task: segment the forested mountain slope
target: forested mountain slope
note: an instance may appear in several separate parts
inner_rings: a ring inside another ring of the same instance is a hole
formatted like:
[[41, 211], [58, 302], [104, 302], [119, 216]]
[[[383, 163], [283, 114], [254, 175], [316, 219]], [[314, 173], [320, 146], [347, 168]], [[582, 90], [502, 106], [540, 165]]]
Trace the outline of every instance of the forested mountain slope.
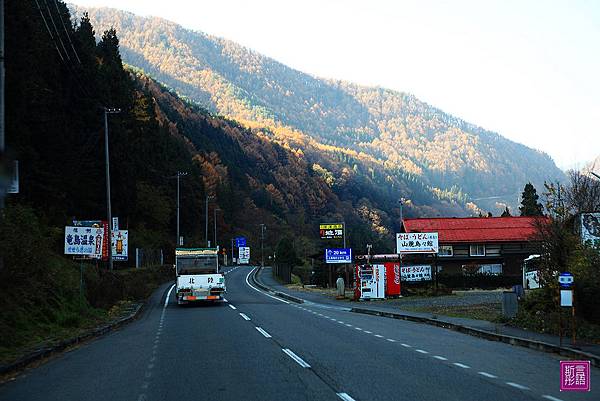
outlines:
[[[213, 112], [235, 119], [247, 125], [269, 127], [302, 149], [306, 141], [312, 141], [323, 150], [347, 155], [357, 153], [357, 159], [376, 164], [372, 169], [385, 178], [403, 176], [400, 181], [406, 185], [406, 175], [421, 183], [435, 193], [465, 203], [471, 199], [500, 196], [501, 200], [514, 203], [525, 183], [530, 181], [540, 186], [544, 181], [564, 177], [548, 155], [509, 140], [497, 134], [465, 122], [427, 104], [408, 94], [386, 89], [364, 87], [345, 82], [320, 79], [293, 69], [230, 41], [187, 29], [161, 18], [146, 18], [113, 9], [88, 9], [92, 21], [103, 29], [114, 26], [119, 33], [124, 61], [140, 68], [178, 92]], [[340, 178], [341, 170], [332, 172], [334, 179]], [[351, 169], [355, 163], [341, 160]], [[74, 7], [80, 14], [83, 9]]]

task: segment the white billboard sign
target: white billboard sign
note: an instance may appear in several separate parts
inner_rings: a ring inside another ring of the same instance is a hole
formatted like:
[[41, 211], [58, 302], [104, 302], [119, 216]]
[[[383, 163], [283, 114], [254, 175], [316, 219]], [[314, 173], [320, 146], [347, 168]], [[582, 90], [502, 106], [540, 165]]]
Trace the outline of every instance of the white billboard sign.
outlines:
[[431, 265], [415, 265], [413, 266], [401, 266], [401, 280], [410, 282], [419, 281], [432, 281], [432, 272]]
[[113, 260], [119, 260], [124, 261], [128, 260], [128, 230], [112, 230], [112, 239], [111, 243], [112, 247], [112, 254]]
[[592, 246], [600, 247], [600, 211], [595, 213], [585, 213], [581, 214], [581, 236], [582, 242], [586, 243]]
[[104, 232], [104, 228], [66, 226], [65, 229], [64, 253], [68, 255], [84, 255], [96, 257], [101, 257], [102, 255]]
[[241, 264], [245, 264], [249, 263], [250, 257], [250, 247], [239, 247], [238, 250], [239, 250], [239, 254], [238, 263]]
[[438, 253], [438, 232], [429, 232], [425, 233], [396, 233], [397, 253], [401, 254], [412, 253]]

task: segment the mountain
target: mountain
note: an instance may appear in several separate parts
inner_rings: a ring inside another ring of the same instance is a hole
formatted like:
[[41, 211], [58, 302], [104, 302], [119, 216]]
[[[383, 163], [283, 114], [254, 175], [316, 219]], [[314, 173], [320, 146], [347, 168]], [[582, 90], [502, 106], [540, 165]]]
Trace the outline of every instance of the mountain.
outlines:
[[[427, 104], [409, 94], [382, 88], [365, 87], [342, 81], [321, 79], [298, 71], [230, 41], [200, 32], [189, 30], [163, 19], [141, 17], [127, 12], [106, 8], [88, 8], [88, 12], [95, 26], [102, 30], [114, 27], [119, 34], [124, 61], [142, 69], [180, 94], [213, 112], [236, 120], [249, 127], [265, 127], [275, 131], [278, 140], [288, 146], [302, 149], [309, 142], [324, 151], [368, 160], [374, 173], [392, 181], [401, 175], [399, 186], [411, 180], [420, 182], [430, 192], [465, 205], [470, 200], [491, 210], [496, 202], [514, 204], [525, 183], [532, 181], [538, 188], [546, 181], [565, 177], [548, 155], [509, 140], [498, 134], [468, 123]], [[342, 170], [331, 171], [334, 179], [341, 176]], [[85, 10], [74, 5], [73, 10], [80, 15]], [[411, 197], [410, 193], [398, 192], [398, 196]], [[355, 163], [348, 161], [345, 166], [352, 168]], [[485, 203], [486, 198], [493, 198], [494, 202]]]

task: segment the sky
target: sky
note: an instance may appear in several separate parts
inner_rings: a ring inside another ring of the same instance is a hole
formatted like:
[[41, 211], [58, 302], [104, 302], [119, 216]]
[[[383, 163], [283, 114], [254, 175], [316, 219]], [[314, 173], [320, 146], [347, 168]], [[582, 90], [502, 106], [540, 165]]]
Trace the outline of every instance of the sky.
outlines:
[[600, 1], [590, 0], [555, 1], [429, 0], [211, 0], [74, 0], [81, 6], [108, 6], [133, 12], [140, 15], [163, 17], [189, 28], [235, 41], [298, 70], [325, 78], [333, 78], [408, 92], [430, 104], [467, 121], [549, 154], [561, 168], [579, 168], [600, 154]]

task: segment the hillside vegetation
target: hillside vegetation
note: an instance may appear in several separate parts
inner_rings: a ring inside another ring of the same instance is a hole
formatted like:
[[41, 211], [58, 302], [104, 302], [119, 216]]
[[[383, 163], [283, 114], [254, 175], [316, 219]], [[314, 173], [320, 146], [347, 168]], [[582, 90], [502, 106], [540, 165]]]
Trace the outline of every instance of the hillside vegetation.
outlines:
[[[345, 82], [320, 79], [293, 69], [230, 41], [188, 29], [159, 18], [146, 18], [113, 9], [89, 9], [91, 21], [104, 29], [114, 26], [120, 35], [123, 57], [126, 62], [142, 69], [183, 95], [211, 111], [237, 120], [247, 126], [267, 127], [276, 132], [278, 138], [303, 151], [308, 142], [322, 152], [339, 155], [339, 164], [331, 170], [331, 181], [343, 176], [345, 167], [365, 167], [396, 188], [395, 195], [427, 203], [430, 195], [456, 201], [463, 206], [471, 200], [499, 195], [499, 201], [514, 204], [521, 189], [529, 181], [541, 187], [543, 181], [565, 177], [548, 155], [511, 141], [497, 134], [465, 122], [425, 103], [409, 94], [381, 88], [364, 87]], [[414, 194], [405, 187], [417, 181], [429, 195]], [[436, 214], [435, 210], [420, 209], [417, 214]], [[492, 208], [493, 202], [483, 203], [484, 207]]]

